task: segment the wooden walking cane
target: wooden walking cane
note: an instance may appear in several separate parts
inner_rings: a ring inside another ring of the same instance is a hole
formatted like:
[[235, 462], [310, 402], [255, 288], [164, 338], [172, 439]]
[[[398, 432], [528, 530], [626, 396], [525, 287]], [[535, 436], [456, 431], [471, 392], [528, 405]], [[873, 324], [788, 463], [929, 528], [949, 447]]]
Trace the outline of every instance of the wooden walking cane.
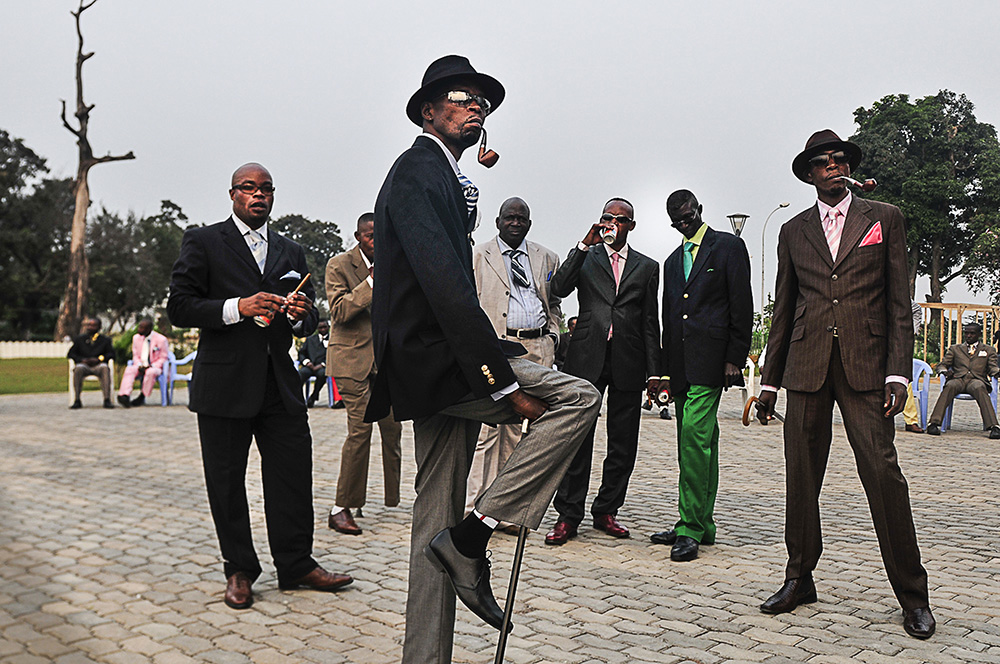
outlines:
[[[511, 619], [519, 576], [520, 566], [522, 561], [526, 540], [529, 530], [526, 526], [521, 525], [519, 528], [518, 537], [505, 604], [503, 617], [494, 664], [502, 664], [504, 657], [508, 632]], [[523, 435], [527, 433], [530, 421], [526, 418], [522, 422], [521, 431]]]

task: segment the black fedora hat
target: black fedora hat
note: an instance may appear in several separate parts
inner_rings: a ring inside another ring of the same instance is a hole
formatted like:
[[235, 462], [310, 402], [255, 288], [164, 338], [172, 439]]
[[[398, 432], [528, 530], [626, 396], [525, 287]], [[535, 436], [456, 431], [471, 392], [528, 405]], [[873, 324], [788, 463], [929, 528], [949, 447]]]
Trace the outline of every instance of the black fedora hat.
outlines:
[[826, 129], [815, 133], [807, 140], [804, 150], [795, 157], [792, 164], [792, 170], [796, 177], [804, 182], [809, 182], [807, 178], [808, 166], [808, 161], [811, 157], [828, 150], [842, 150], [847, 153], [852, 173], [857, 168], [862, 158], [862, 152], [859, 146], [851, 142], [841, 140], [837, 134], [830, 129]]
[[477, 86], [490, 103], [491, 111], [499, 107], [505, 96], [505, 90], [501, 83], [492, 77], [476, 71], [466, 57], [458, 55], [447, 55], [436, 60], [429, 65], [423, 77], [421, 87], [411, 97], [406, 107], [406, 115], [415, 125], [422, 126], [421, 105], [435, 92], [445, 92], [444, 88], [450, 83], [466, 82]]

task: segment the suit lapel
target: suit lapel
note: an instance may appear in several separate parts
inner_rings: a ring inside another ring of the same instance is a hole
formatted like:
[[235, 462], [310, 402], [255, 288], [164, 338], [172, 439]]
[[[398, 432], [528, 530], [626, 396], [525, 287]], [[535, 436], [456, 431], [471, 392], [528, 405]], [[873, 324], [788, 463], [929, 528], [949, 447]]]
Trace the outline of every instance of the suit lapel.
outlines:
[[242, 259], [257, 272], [259, 272], [258, 265], [243, 236], [239, 232], [231, 216], [221, 228], [224, 243], [228, 246]]
[[614, 285], [614, 276], [610, 261], [609, 255], [603, 245], [596, 245], [589, 251], [594, 254], [594, 258], [597, 263], [606, 273], [610, 277], [612, 285]]
[[529, 242], [526, 247], [529, 255], [529, 260], [534, 284], [537, 292], [541, 295], [543, 286], [546, 282], [546, 274], [544, 274], [544, 257], [538, 245]]
[[716, 240], [716, 232], [711, 227], [707, 228], [693, 265], [687, 281], [689, 283], [696, 278], [708, 260], [714, 247]]
[[859, 243], [863, 234], [873, 222], [868, 216], [871, 206], [861, 198], [855, 196], [850, 206], [841, 237], [837, 259], [832, 267], [837, 268], [850, 252], [854, 250]]
[[352, 286], [356, 285], [367, 278], [369, 275], [369, 271], [366, 265], [359, 246], [356, 246], [351, 253], [351, 259], [357, 281]]
[[815, 249], [821, 258], [826, 262], [829, 267], [833, 267], [833, 258], [831, 253], [823, 231], [821, 221], [819, 217], [818, 206], [814, 204], [810, 210], [803, 225], [803, 233], [808, 241]]
[[496, 240], [496, 238], [488, 242], [484, 252], [487, 264], [497, 275], [509, 291], [510, 287], [506, 266]]
[[268, 229], [267, 255], [262, 278], [266, 280], [277, 265], [285, 249], [284, 240], [285, 239], [271, 229]]

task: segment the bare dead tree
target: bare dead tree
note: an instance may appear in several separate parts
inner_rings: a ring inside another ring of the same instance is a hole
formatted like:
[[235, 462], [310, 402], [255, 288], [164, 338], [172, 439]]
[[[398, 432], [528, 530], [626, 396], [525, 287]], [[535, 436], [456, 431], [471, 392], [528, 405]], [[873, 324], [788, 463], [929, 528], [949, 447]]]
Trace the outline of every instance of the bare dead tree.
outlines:
[[86, 252], [86, 232], [87, 214], [90, 202], [88, 175], [91, 168], [100, 163], [135, 159], [131, 151], [126, 154], [95, 157], [87, 136], [90, 113], [95, 106], [85, 104], [83, 96], [83, 84], [82, 71], [84, 62], [94, 56], [93, 52], [83, 53], [84, 41], [80, 25], [82, 13], [93, 5], [98, 0], [80, 1], [79, 9], [71, 12], [75, 19], [78, 42], [76, 65], [76, 118], [80, 127], [75, 128], [69, 123], [66, 113], [66, 101], [61, 99], [62, 109], [61, 118], [63, 124], [77, 139], [79, 157], [77, 174], [74, 186], [74, 206], [67, 283], [55, 331], [55, 339], [77, 335], [86, 309], [88, 296], [89, 268]]

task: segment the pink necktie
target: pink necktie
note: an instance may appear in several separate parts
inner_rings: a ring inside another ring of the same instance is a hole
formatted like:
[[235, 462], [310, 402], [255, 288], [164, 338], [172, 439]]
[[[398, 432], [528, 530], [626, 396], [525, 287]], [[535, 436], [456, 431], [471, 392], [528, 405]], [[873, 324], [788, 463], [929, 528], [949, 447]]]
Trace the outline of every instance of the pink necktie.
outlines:
[[827, 221], [824, 228], [825, 236], [829, 246], [834, 261], [836, 261], [839, 249], [843, 225], [840, 221], [841, 214], [836, 208], [832, 208], [828, 214]]
[[613, 270], [616, 286], [616, 294], [619, 285], [620, 279], [620, 266], [619, 268], [620, 255], [616, 252], [611, 254], [611, 258]]

